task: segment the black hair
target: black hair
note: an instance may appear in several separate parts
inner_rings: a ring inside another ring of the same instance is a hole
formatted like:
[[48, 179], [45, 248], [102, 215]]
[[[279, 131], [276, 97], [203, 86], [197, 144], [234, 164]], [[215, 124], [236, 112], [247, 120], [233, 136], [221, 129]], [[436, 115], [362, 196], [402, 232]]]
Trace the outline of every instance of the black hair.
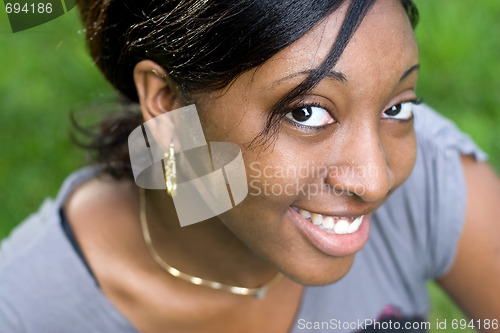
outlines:
[[[314, 26], [339, 8], [347, 0], [293, 0], [285, 1], [251, 0], [156, 0], [143, 1], [122, 0], [79, 0], [78, 5], [87, 34], [87, 41], [92, 58], [105, 76], [129, 103], [137, 102], [138, 98], [132, 75], [134, 66], [141, 60], [149, 59], [161, 65], [186, 96], [194, 92], [208, 91], [223, 88], [244, 72], [261, 65], [281, 50], [300, 38]], [[281, 117], [280, 110], [292, 100], [314, 88], [337, 63], [352, 36], [376, 0], [352, 0], [335, 42], [328, 56], [303, 82], [281, 99], [271, 111], [265, 128], [259, 138], [267, 138], [276, 131]], [[116, 176], [130, 173], [126, 135], [142, 122], [140, 114], [129, 112], [127, 117], [115, 116], [101, 125], [88, 147], [97, 151], [96, 161], [112, 166], [109, 171]], [[413, 26], [418, 22], [418, 13], [412, 0], [400, 0], [406, 11]]]

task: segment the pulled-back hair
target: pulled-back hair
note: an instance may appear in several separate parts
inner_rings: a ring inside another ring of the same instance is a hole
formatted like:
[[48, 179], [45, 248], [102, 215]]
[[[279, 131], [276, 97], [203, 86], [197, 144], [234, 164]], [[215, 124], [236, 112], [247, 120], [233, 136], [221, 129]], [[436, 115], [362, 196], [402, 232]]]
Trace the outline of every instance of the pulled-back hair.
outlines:
[[[339, 8], [346, 0], [298, 0], [280, 1], [258, 0], [107, 0], [80, 0], [78, 4], [83, 23], [86, 29], [87, 41], [92, 58], [110, 83], [131, 103], [139, 101], [133, 79], [133, 67], [142, 60], [149, 59], [161, 65], [186, 96], [194, 92], [208, 91], [223, 88], [245, 71], [261, 65], [281, 50], [300, 38], [314, 26]], [[350, 4], [334, 45], [325, 60], [299, 85], [279, 101], [270, 113], [266, 126], [259, 137], [264, 138], [275, 131], [281, 116], [280, 112], [287, 103], [315, 87], [336, 64], [352, 36], [376, 0], [353, 0]], [[129, 112], [125, 115], [116, 115], [102, 124], [88, 147], [97, 151], [96, 161], [112, 166], [109, 171], [117, 177], [130, 172], [126, 139], [129, 132], [141, 123], [141, 116], [136, 112]], [[418, 11], [411, 0], [400, 0], [414, 27], [418, 20]]]

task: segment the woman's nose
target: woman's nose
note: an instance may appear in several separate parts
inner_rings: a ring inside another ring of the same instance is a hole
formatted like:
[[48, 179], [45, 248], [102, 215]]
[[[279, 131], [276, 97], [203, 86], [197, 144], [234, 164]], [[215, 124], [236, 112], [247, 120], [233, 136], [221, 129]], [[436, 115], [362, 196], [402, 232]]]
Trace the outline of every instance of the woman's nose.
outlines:
[[329, 168], [330, 171], [326, 178], [326, 183], [334, 189], [336, 193], [342, 192], [355, 195], [366, 202], [377, 202], [385, 199], [388, 194], [395, 184], [395, 177], [392, 171], [388, 166], [386, 152], [377, 129], [369, 130], [364, 129], [363, 135], [354, 136], [344, 141], [344, 144], [336, 151], [336, 155], [334, 166]]

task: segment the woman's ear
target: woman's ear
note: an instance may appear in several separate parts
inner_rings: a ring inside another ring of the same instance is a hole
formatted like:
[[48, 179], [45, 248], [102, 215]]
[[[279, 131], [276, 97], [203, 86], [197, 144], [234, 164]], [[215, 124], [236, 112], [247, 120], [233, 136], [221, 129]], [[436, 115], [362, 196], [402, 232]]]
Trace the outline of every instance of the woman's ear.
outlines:
[[166, 112], [174, 110], [184, 106], [184, 99], [176, 83], [172, 80], [161, 66], [150, 60], [143, 60], [136, 65], [133, 73], [135, 83], [144, 120], [147, 121], [160, 115]]

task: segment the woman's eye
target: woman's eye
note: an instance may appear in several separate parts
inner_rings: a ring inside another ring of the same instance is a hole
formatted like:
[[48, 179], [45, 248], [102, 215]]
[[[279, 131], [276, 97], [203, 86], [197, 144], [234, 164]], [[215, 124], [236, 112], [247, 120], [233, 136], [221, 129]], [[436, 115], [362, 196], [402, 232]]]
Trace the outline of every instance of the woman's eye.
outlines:
[[295, 123], [302, 126], [313, 127], [321, 127], [330, 124], [334, 122], [334, 120], [328, 111], [321, 107], [317, 106], [306, 106], [297, 108], [290, 112], [286, 114], [286, 117]]
[[382, 113], [382, 118], [390, 119], [405, 120], [410, 120], [413, 116], [412, 108], [414, 103], [412, 102], [405, 102], [394, 105], [390, 108], [386, 110]]

